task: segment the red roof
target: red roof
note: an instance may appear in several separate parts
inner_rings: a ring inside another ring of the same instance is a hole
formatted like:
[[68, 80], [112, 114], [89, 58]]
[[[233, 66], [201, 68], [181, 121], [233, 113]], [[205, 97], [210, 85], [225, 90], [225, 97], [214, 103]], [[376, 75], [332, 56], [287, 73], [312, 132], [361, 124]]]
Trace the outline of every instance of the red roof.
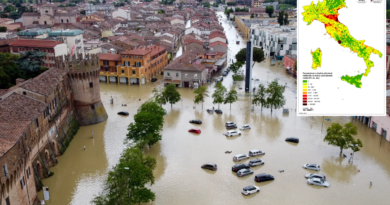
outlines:
[[136, 55], [142, 55], [142, 56], [147, 54], [151, 52], [150, 51], [143, 49], [135, 49], [133, 50], [120, 53], [121, 54]]
[[40, 48], [54, 48], [56, 45], [63, 44], [63, 43], [59, 41], [50, 40], [46, 40], [28, 39], [19, 39], [15, 41], [8, 44], [11, 46], [27, 47]]
[[209, 39], [212, 39], [218, 37], [219, 37], [223, 39], [226, 39], [226, 36], [224, 35], [219, 34], [215, 33], [211, 34], [209, 37]]
[[219, 41], [217, 41], [212, 43], [208, 46], [213, 47], [217, 45], [222, 45], [226, 47], [228, 47], [226, 43], [223, 43]]
[[99, 59], [102, 60], [117, 61], [121, 61], [121, 55], [117, 54], [105, 54], [101, 53], [103, 54], [99, 54]]
[[187, 45], [191, 43], [195, 43], [194, 42], [199, 44], [204, 45], [204, 42], [200, 41], [196, 39], [193, 39], [189, 38], [191, 39], [186, 39], [184, 42], [185, 45]]

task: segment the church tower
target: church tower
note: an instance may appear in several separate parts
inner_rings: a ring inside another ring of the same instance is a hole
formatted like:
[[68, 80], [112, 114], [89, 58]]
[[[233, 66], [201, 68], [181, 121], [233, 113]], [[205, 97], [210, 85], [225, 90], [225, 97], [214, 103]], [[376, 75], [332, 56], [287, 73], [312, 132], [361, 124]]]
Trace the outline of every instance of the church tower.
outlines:
[[99, 72], [100, 68], [98, 56], [94, 54], [90, 55], [86, 55], [84, 59], [82, 58], [82, 54], [78, 54], [77, 60], [74, 55], [72, 58], [69, 54], [64, 57], [56, 57], [56, 67], [59, 69], [66, 70], [72, 91], [73, 103], [75, 111], [76, 117], [80, 125], [84, 126], [96, 124], [105, 121], [108, 117], [106, 111], [101, 101], [100, 95], [99, 76]]

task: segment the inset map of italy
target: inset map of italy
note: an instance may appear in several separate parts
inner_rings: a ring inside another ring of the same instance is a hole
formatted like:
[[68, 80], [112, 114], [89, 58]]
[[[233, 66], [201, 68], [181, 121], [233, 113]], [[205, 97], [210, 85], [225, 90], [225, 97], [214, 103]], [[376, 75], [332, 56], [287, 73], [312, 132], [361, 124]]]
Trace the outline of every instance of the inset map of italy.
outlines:
[[[346, 0], [324, 0], [322, 1], [318, 1], [316, 5], [313, 1], [310, 5], [304, 5], [303, 8], [304, 12], [302, 13], [304, 22], [307, 22], [307, 25], [311, 25], [312, 22], [316, 20], [320, 22], [325, 26], [327, 34], [337, 42], [341, 46], [345, 48], [349, 48], [352, 52], [357, 54], [357, 57], [363, 59], [365, 64], [365, 72], [360, 74], [354, 75], [350, 75], [346, 74], [341, 77], [341, 80], [351, 84], [357, 87], [357, 88], [361, 88], [362, 86], [361, 80], [363, 76], [367, 77], [371, 70], [374, 66], [374, 62], [370, 60], [370, 55], [375, 54], [382, 58], [382, 53], [378, 50], [365, 44], [365, 40], [358, 40], [353, 37], [350, 33], [348, 27], [342, 23], [338, 21], [339, 13], [339, 9], [347, 8], [346, 4]], [[313, 58], [313, 64], [312, 68], [316, 69], [321, 66], [321, 58], [322, 54], [320, 49], [318, 49], [314, 52], [312, 52]], [[324, 51], [327, 52], [332, 52], [330, 51]]]

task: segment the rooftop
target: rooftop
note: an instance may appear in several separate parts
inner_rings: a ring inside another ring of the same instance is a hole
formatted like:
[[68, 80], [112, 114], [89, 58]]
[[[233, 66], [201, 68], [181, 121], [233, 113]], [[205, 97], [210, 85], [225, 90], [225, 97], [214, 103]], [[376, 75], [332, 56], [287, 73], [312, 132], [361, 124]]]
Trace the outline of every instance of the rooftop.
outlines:
[[28, 29], [21, 31], [17, 32], [18, 36], [36, 36], [44, 34], [49, 32], [52, 30], [49, 28], [31, 28], [33, 29]]
[[121, 61], [121, 55], [117, 54], [105, 54], [101, 53], [100, 55], [99, 53], [99, 59], [102, 60], [117, 61]]
[[82, 30], [72, 29], [67, 29], [65, 30], [57, 30], [49, 32], [49, 36], [51, 37], [62, 36], [75, 36], [83, 33], [83, 31]]
[[24, 82], [21, 86], [23, 88], [39, 94], [47, 96], [55, 90], [60, 80], [66, 73], [65, 71], [55, 68], [50, 68], [50, 69], [36, 77]]
[[40, 48], [54, 48], [56, 45], [63, 44], [62, 42], [53, 40], [49, 40], [31, 39], [19, 39], [15, 41], [8, 44], [11, 46], [27, 47]]

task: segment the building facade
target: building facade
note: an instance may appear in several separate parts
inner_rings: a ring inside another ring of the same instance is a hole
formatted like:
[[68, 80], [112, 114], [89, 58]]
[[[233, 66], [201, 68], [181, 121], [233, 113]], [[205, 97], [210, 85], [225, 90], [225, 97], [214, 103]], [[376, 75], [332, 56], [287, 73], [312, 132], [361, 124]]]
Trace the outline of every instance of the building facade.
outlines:
[[89, 15], [95, 13], [99, 11], [104, 13], [107, 16], [111, 16], [112, 18], [112, 13], [115, 9], [114, 5], [94, 5], [90, 4], [92, 5], [88, 5], [85, 7], [86, 15]]
[[81, 30], [72, 30], [68, 29], [66, 30], [58, 30], [52, 31], [48, 33], [49, 37], [52, 37], [61, 38], [63, 41], [67, 46], [69, 50], [69, 53], [72, 57], [74, 54], [77, 58], [78, 54], [82, 54], [83, 58], [84, 56], [84, 50], [83, 35], [83, 31]]

